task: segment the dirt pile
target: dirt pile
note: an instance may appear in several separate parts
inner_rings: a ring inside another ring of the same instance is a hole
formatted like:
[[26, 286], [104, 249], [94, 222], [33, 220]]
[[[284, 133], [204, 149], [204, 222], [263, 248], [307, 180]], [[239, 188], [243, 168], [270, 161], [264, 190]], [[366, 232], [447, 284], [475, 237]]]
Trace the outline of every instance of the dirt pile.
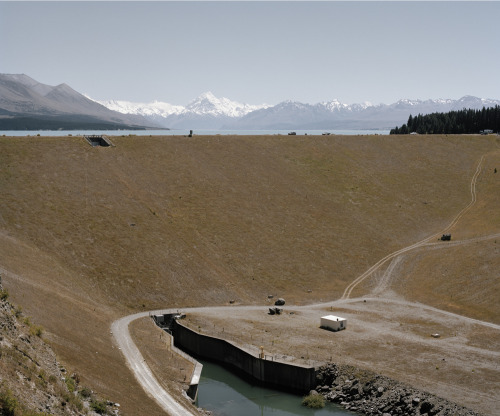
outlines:
[[465, 416], [476, 416], [480, 414], [426, 392], [411, 387], [405, 384], [369, 371], [365, 371], [349, 366], [341, 366], [334, 364], [329, 364], [320, 368], [317, 375], [317, 391], [330, 401], [340, 404], [349, 410], [358, 412], [368, 415], [415, 415], [442, 416], [446, 415]]

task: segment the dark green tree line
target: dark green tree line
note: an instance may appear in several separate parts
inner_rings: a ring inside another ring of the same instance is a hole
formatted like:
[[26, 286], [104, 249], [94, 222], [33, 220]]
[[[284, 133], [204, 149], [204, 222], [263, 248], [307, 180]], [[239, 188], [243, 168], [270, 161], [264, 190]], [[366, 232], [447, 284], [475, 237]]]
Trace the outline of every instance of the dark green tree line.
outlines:
[[414, 132], [420, 134], [471, 134], [478, 133], [483, 130], [492, 130], [495, 132], [500, 132], [500, 106], [487, 108], [483, 107], [481, 110], [471, 109], [465, 109], [458, 111], [453, 111], [446, 113], [434, 113], [426, 115], [409, 116], [407, 123], [395, 128], [390, 131], [390, 134], [408, 134]]

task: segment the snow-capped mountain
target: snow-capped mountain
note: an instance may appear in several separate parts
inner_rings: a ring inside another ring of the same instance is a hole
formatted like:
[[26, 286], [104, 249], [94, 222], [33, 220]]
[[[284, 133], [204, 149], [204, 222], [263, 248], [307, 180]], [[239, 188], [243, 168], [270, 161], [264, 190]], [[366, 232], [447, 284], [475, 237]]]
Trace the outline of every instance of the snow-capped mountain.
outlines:
[[184, 107], [158, 101], [154, 101], [149, 103], [136, 103], [127, 101], [115, 100], [109, 100], [107, 101], [97, 101], [101, 104], [111, 110], [126, 114], [138, 114], [144, 116], [159, 116], [166, 117], [171, 114], [178, 114], [184, 111]]
[[241, 117], [253, 111], [263, 108], [270, 107], [266, 104], [258, 105], [254, 105], [244, 104], [224, 98], [217, 98], [212, 92], [206, 92], [190, 102], [187, 106], [173, 105], [165, 102], [155, 101], [148, 103], [137, 103], [125, 101], [110, 100], [108, 101], [96, 101], [108, 108], [126, 114], [137, 114], [150, 118], [166, 127], [175, 128], [205, 128], [219, 128], [221, 122], [228, 122], [232, 119]]
[[435, 112], [445, 112], [467, 108], [479, 109], [499, 105], [499, 100], [485, 99], [469, 96], [465, 96], [457, 100], [449, 99], [436, 99], [420, 100], [402, 99], [390, 105], [383, 104], [373, 105], [368, 102], [357, 104], [345, 104], [335, 100], [313, 104], [309, 104], [288, 100], [273, 106], [241, 104], [226, 98], [218, 98], [209, 92], [205, 92], [184, 107], [157, 101], [147, 104], [122, 101], [100, 101], [101, 104], [113, 110], [128, 114], [138, 114], [149, 118], [165, 127], [176, 129], [244, 129], [248, 130], [269, 129], [389, 129], [407, 122], [409, 115], [427, 114]]
[[40, 83], [24, 74], [0, 74], [0, 122], [5, 129], [76, 128], [108, 129], [121, 128], [136, 129], [164, 127], [174, 129], [238, 129], [242, 130], [277, 129], [375, 129], [388, 130], [407, 122], [409, 116], [466, 109], [500, 106], [500, 100], [465, 96], [459, 99], [436, 99], [420, 100], [402, 99], [390, 105], [383, 104], [373, 105], [367, 102], [359, 104], [347, 104], [334, 100], [313, 104], [287, 100], [273, 106], [264, 104], [258, 105], [241, 104], [226, 98], [219, 98], [210, 92], [206, 92], [184, 106], [158, 101], [147, 103], [137, 103], [113, 100], [99, 102], [81, 94], [65, 84], [51, 86]]
[[478, 109], [500, 105], [500, 100], [483, 99], [469, 96], [465, 96], [458, 100], [447, 99], [425, 100], [411, 100], [405, 99], [389, 105], [384, 104], [374, 105], [368, 103], [347, 105], [335, 100], [312, 105], [289, 101], [282, 102], [275, 106], [255, 111], [248, 114], [222, 127], [233, 129], [381, 129], [386, 130], [407, 122], [409, 115], [428, 114], [435, 112], [446, 112], [468, 108]]
[[470, 108], [479, 109], [484, 108], [493, 107], [500, 104], [500, 100], [487, 99], [470, 96], [465, 96], [457, 100], [453, 104], [451, 110], [461, 110], [465, 108]]
[[233, 118], [241, 117], [253, 111], [263, 108], [269, 107], [270, 106], [265, 104], [259, 105], [242, 104], [225, 98], [217, 98], [210, 92], [206, 92], [188, 104], [185, 109], [185, 113], [191, 113], [209, 115], [235, 117]]
[[319, 103], [320, 106], [324, 106], [328, 111], [335, 112], [347, 111], [348, 112], [356, 112], [364, 110], [369, 107], [374, 106], [370, 102], [366, 102], [359, 104], [354, 104], [350, 105], [342, 103], [336, 99], [331, 101]]

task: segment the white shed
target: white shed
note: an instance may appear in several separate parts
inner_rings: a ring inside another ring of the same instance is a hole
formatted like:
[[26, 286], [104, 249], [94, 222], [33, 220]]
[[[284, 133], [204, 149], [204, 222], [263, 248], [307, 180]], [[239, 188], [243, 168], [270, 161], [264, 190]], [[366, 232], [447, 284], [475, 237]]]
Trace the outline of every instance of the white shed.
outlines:
[[325, 316], [321, 317], [320, 327], [326, 329], [333, 331], [338, 331], [344, 329], [346, 329], [347, 320], [344, 318], [336, 316], [330, 315]]

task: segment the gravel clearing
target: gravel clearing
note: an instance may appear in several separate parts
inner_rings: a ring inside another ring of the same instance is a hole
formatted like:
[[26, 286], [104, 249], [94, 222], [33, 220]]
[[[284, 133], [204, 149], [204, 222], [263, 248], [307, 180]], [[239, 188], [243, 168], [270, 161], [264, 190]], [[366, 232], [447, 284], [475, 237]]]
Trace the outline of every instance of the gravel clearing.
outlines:
[[[266, 353], [276, 358], [308, 365], [317, 365], [322, 362], [353, 366], [361, 371], [370, 370], [376, 373], [407, 384], [418, 390], [423, 391], [485, 414], [494, 414], [500, 405], [500, 374], [499, 370], [500, 352], [495, 346], [500, 345], [500, 326], [464, 317], [400, 299], [376, 298], [359, 298], [314, 305], [297, 307], [285, 305], [282, 315], [269, 315], [267, 306], [257, 307], [234, 306], [219, 308], [196, 308], [183, 310], [187, 315], [184, 324], [203, 333], [227, 339], [255, 352], [263, 345]], [[319, 328], [320, 316], [332, 314], [347, 318], [347, 329], [339, 332], [331, 332]]]

